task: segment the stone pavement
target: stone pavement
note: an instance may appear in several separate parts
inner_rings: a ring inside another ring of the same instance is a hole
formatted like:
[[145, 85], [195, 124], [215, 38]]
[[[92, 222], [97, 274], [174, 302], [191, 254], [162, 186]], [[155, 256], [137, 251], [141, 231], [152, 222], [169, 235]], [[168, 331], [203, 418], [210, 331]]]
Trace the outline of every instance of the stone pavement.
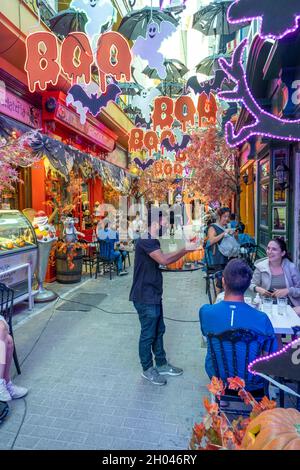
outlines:
[[[128, 276], [112, 279], [102, 277], [82, 283], [73, 293], [106, 293], [107, 297], [100, 303], [98, 307], [123, 314], [109, 314], [95, 308], [88, 312], [72, 311], [57, 311], [54, 304], [18, 324], [14, 330], [19, 359], [22, 363], [22, 376], [16, 377], [15, 382], [30, 388], [27, 398], [11, 402], [11, 414], [0, 427], [0, 449], [187, 449], [193, 423], [199, 420], [202, 412], [202, 398], [207, 392], [205, 386], [208, 382], [204, 369], [205, 349], [201, 349], [201, 339], [198, 323], [183, 323], [166, 320], [165, 346], [170, 362], [184, 368], [184, 374], [179, 377], [169, 377], [167, 387], [154, 386], [142, 378], [138, 355], [139, 322], [132, 305], [128, 300], [132, 277], [132, 267]], [[191, 273], [164, 273], [164, 308], [165, 316], [177, 319], [198, 321], [199, 306], [206, 301], [202, 271]], [[70, 287], [64, 286], [65, 293]]]

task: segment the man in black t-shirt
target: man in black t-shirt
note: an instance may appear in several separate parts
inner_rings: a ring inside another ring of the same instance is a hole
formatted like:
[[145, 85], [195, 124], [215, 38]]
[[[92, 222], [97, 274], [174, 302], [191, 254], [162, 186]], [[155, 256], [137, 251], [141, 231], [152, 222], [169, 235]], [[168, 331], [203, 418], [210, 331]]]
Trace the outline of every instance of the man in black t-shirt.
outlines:
[[[178, 260], [188, 252], [199, 248], [194, 245], [189, 248], [189, 250], [183, 249], [173, 253], [165, 254], [161, 251], [158, 237], [163, 235], [167, 225], [167, 219], [163, 217], [158, 208], [153, 207], [148, 212], [148, 233], [143, 234], [141, 238], [137, 240], [135, 254], [135, 260], [133, 282], [130, 294], [129, 300], [133, 302], [138, 313], [141, 326], [141, 331], [139, 343], [139, 353], [141, 364], [143, 369], [142, 376], [151, 382], [156, 385], [165, 385], [168, 381], [162, 376], [166, 375], [177, 376], [183, 373], [182, 369], [172, 366], [167, 360], [163, 345], [163, 335], [165, 331], [165, 326], [163, 318], [162, 300], [163, 286], [163, 280], [159, 265], [168, 265]], [[153, 367], [153, 358], [152, 353], [155, 357], [156, 367]]]

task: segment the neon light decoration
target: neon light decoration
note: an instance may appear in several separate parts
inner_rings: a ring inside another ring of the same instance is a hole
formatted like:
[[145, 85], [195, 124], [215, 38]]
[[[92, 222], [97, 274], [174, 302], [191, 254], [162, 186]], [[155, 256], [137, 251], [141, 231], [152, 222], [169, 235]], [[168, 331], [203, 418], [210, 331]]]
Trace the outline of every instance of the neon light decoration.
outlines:
[[[262, 25], [260, 35], [263, 38], [281, 39], [288, 34], [297, 30], [299, 26], [300, 10], [300, 4], [299, 0], [287, 0], [283, 1], [275, 0], [237, 0], [227, 9], [227, 16], [228, 22], [233, 24], [242, 23], [256, 19], [262, 19]], [[276, 11], [276, 6], [278, 7], [278, 11]]]
[[300, 141], [300, 120], [286, 120], [275, 116], [267, 112], [261, 108], [254, 98], [248, 85], [246, 74], [242, 62], [242, 58], [244, 50], [247, 44], [247, 39], [244, 39], [234, 51], [231, 63], [227, 62], [224, 58], [219, 58], [219, 64], [229, 78], [233, 80], [236, 85], [235, 89], [231, 91], [224, 91], [217, 94], [219, 98], [229, 102], [240, 102], [254, 119], [254, 122], [242, 128], [237, 135], [235, 134], [234, 127], [231, 122], [227, 122], [225, 128], [225, 132], [227, 144], [231, 147], [235, 147], [243, 143], [253, 136], [259, 136], [289, 141], [291, 142]]
[[168, 21], [162, 21], [159, 26], [156, 22], [150, 22], [147, 27], [146, 38], [139, 36], [136, 40], [134, 45], [132, 49], [133, 54], [140, 57], [142, 59], [147, 60], [149, 67], [156, 70], [158, 75], [161, 79], [165, 79], [167, 74], [166, 72], [166, 68], [164, 64], [164, 58], [163, 54], [159, 52], [159, 50], [164, 40], [170, 37], [174, 33], [176, 32], [176, 28], [173, 24]]

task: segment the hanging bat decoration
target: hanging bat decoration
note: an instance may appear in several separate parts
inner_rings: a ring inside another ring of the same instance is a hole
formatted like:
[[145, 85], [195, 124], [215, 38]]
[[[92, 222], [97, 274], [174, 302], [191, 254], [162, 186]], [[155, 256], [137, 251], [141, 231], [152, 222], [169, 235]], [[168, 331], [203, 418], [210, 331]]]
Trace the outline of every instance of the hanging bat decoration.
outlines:
[[151, 158], [144, 162], [145, 161], [142, 161], [137, 157], [133, 159], [134, 163], [141, 169], [144, 171], [152, 165], [153, 165], [154, 161], [155, 160]]
[[227, 77], [224, 71], [220, 69], [215, 71], [215, 75], [212, 79], [201, 82], [199, 82], [196, 75], [189, 78], [186, 85], [187, 90], [189, 88], [193, 90], [195, 94], [200, 94], [204, 92], [208, 97], [210, 93], [221, 91], [223, 82]]
[[99, 97], [97, 93], [89, 93], [80, 85], [76, 84], [71, 87], [66, 98], [66, 103], [69, 107], [70, 103], [74, 106], [77, 112], [80, 116], [80, 120], [81, 124], [85, 124], [86, 120], [86, 116], [88, 111], [95, 117], [100, 113], [101, 109], [107, 106], [110, 101], [115, 101], [118, 96], [122, 93], [121, 89], [114, 83], [107, 85], [106, 92], [101, 94]]
[[151, 120], [148, 124], [145, 119], [139, 115], [136, 115], [135, 120], [135, 127], [138, 127], [148, 129], [150, 128]]
[[171, 144], [169, 138], [166, 138], [162, 140], [161, 144], [167, 151], [171, 151], [176, 152], [176, 154], [180, 151], [184, 150], [187, 146], [191, 139], [192, 138], [188, 135], [186, 134], [182, 136], [182, 141], [179, 145], [179, 143], [175, 143], [174, 145]]

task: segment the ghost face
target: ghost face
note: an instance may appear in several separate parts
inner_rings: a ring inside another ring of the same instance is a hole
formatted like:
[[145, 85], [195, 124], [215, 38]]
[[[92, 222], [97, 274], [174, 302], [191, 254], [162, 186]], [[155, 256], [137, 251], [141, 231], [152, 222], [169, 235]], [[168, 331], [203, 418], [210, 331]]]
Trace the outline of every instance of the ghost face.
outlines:
[[158, 26], [156, 23], [150, 23], [148, 26], [148, 36], [150, 39], [154, 39], [156, 35], [157, 35], [159, 31]]
[[94, 7], [97, 5], [97, 1], [99, 0], [89, 0], [90, 6], [91, 7], [93, 8]]
[[148, 91], [147, 90], [143, 90], [141, 93], [141, 97], [142, 99], [146, 99], [148, 95]]

